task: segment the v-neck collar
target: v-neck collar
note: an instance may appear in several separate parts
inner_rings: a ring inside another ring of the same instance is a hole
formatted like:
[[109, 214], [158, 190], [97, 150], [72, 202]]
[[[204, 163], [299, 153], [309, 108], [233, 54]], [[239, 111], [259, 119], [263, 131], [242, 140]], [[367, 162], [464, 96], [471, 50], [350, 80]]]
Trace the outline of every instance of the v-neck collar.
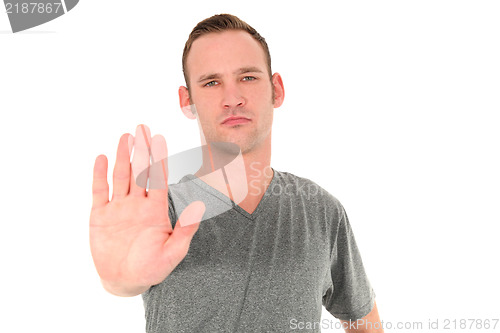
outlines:
[[275, 185], [277, 176], [277, 171], [272, 168], [273, 172], [273, 176], [265, 192], [254, 211], [250, 213], [245, 210], [224, 194], [219, 191], [192, 174], [187, 174], [185, 177], [187, 178], [203, 190], [212, 195], [213, 195], [225, 203], [230, 206], [236, 211], [247, 218], [253, 220], [257, 218], [263, 208], [264, 204], [268, 199], [271, 194], [272, 189]]

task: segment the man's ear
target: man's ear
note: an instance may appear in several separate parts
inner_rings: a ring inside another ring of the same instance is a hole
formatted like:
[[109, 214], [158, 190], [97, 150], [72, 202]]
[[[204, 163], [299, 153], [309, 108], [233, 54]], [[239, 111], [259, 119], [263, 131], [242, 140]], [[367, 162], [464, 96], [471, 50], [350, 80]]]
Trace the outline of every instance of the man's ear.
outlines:
[[278, 73], [274, 73], [272, 77], [272, 80], [274, 92], [274, 108], [276, 108], [280, 107], [283, 103], [285, 95], [284, 87], [282, 79], [280, 74]]
[[181, 109], [185, 116], [190, 119], [196, 119], [196, 110], [194, 104], [191, 104], [191, 100], [190, 98], [189, 91], [185, 86], [181, 86], [178, 91], [179, 95], [179, 101]]

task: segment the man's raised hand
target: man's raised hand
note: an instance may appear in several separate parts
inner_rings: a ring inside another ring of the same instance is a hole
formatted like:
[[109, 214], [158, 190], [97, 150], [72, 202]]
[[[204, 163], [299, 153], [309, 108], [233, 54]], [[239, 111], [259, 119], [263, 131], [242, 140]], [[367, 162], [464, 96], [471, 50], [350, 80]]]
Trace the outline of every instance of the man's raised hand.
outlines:
[[[151, 138], [149, 129], [142, 124], [137, 127], [135, 138], [129, 134], [122, 135], [118, 147], [116, 161], [113, 173], [113, 194], [110, 202], [109, 197], [109, 186], [107, 180], [107, 159], [105, 155], [99, 155], [95, 160], [92, 191], [93, 200], [90, 218], [90, 243], [91, 251], [96, 268], [106, 290], [120, 296], [135, 296], [145, 291], [151, 286], [162, 282], [186, 256], [191, 241], [198, 228], [205, 209], [204, 203], [198, 201], [191, 204], [183, 211], [173, 231], [168, 212], [168, 187], [167, 148], [165, 140], [160, 134]], [[146, 180], [157, 182], [163, 181], [163, 185], [146, 190]], [[149, 168], [151, 159], [156, 163], [157, 168]], [[137, 185], [136, 177], [141, 173], [147, 177], [142, 177]], [[131, 148], [134, 147], [134, 155], [132, 163], [130, 161]]]

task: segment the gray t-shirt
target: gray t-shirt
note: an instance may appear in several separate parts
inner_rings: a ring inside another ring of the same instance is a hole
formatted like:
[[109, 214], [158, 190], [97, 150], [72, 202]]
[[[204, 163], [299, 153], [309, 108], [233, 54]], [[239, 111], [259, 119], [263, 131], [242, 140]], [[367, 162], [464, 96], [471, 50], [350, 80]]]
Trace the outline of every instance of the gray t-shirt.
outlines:
[[311, 323], [316, 329], [307, 332], [320, 332], [322, 305], [338, 319], [351, 320], [362, 318], [370, 312], [374, 304], [375, 295], [366, 275], [348, 218], [340, 202], [314, 182], [291, 174], [274, 170], [274, 175], [270, 184], [255, 211], [250, 214], [234, 203], [226, 196], [192, 175], [187, 176], [179, 187], [169, 186], [170, 214], [173, 226], [184, 208], [195, 197], [202, 198], [208, 210], [226, 207], [224, 212], [201, 222], [185, 258], [163, 282], [152, 287], [143, 294], [147, 333], [188, 332], [282, 332], [298, 331], [293, 325], [299, 322]]

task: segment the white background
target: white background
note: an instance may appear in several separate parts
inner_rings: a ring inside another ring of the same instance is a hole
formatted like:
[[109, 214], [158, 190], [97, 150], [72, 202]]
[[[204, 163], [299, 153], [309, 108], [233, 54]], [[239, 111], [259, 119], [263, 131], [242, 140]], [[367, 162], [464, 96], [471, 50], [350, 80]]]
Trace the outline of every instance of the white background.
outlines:
[[[198, 145], [197, 123], [185, 119], [178, 106], [177, 87], [183, 84], [180, 55], [187, 36], [197, 22], [216, 13], [233, 13], [254, 26], [269, 41], [274, 71], [282, 74], [286, 90], [285, 104], [275, 111], [272, 167], [314, 180], [338, 198], [345, 206], [375, 292], [381, 317], [386, 322], [423, 322], [423, 329], [389, 331], [434, 332], [450, 330], [427, 330], [428, 321], [438, 319], [441, 329], [446, 319], [491, 319], [500, 317], [498, 271], [500, 200], [499, 114], [500, 110], [500, 5], [499, 1], [364, 1], [334, 2], [304, 1], [186, 2], [110, 0], [106, 1], [82, 0], [73, 10], [58, 19], [22, 33], [12, 34], [6, 14], [0, 13], [1, 206], [0, 215], [2, 228], [0, 241], [2, 301], [0, 332], [144, 332], [143, 299], [114, 297], [102, 289], [90, 255], [88, 240], [92, 170], [96, 156], [103, 153], [108, 156], [111, 171], [120, 134], [133, 131], [140, 122], [148, 125], [154, 134], [164, 134], [172, 154]], [[324, 310], [322, 319], [334, 319]]]

